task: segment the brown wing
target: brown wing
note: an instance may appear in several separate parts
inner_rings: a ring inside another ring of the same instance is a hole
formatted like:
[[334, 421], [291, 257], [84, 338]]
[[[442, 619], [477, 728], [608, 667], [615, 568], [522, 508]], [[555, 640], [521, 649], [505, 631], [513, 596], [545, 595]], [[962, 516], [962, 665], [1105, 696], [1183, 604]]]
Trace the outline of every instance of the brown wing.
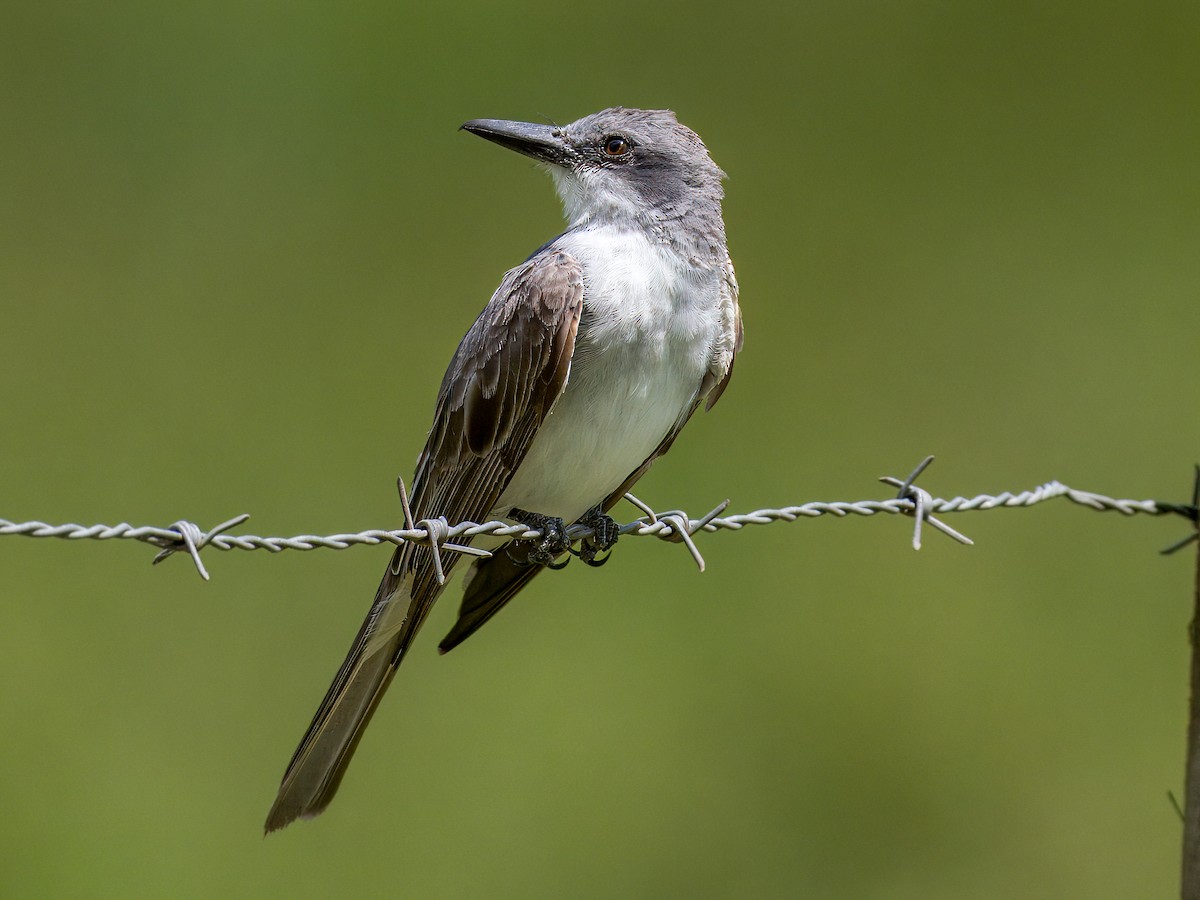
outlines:
[[[461, 342], [442, 381], [431, 433], [418, 462], [413, 487], [413, 509], [416, 517], [445, 516], [450, 522], [479, 521], [492, 509], [526, 453], [536, 431], [566, 385], [584, 298], [580, 263], [563, 251], [549, 249], [508, 273], [493, 298]], [[418, 574], [418, 583], [432, 575], [428, 553], [407, 544], [398, 555], [407, 569]]]
[[[524, 456], [535, 432], [566, 385], [583, 301], [582, 271], [577, 261], [564, 252], [548, 248], [509, 273], [457, 349], [441, 385], [434, 422], [414, 480], [413, 511], [417, 519], [445, 516], [450, 522], [478, 521], [491, 510]], [[279, 829], [297, 817], [318, 815], [331, 801], [360, 738], [405, 653], [441, 591], [428, 548], [407, 544], [398, 547], [348, 654], [291, 761], [266, 822], [266, 831]], [[444, 563], [448, 573], [458, 557], [446, 553]]]

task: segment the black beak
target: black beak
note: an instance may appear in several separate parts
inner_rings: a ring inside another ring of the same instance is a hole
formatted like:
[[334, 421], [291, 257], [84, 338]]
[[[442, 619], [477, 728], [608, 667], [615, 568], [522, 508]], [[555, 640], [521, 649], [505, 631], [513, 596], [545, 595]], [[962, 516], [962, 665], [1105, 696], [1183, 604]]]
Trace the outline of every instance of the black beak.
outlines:
[[564, 165], [572, 151], [562, 136], [559, 127], [495, 119], [475, 119], [462, 124], [461, 129], [542, 162]]

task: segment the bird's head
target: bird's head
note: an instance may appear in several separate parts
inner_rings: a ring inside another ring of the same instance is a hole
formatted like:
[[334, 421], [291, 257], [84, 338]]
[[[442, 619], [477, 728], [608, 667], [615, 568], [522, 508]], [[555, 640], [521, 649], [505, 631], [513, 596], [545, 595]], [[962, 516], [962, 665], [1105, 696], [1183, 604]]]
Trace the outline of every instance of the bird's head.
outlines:
[[723, 173], [711, 159], [703, 142], [693, 131], [678, 122], [673, 111], [615, 108], [599, 111], [562, 127], [502, 120], [480, 119], [465, 123], [461, 128], [539, 161], [550, 170], [572, 226], [592, 221], [627, 221], [658, 222], [714, 213], [719, 221]]

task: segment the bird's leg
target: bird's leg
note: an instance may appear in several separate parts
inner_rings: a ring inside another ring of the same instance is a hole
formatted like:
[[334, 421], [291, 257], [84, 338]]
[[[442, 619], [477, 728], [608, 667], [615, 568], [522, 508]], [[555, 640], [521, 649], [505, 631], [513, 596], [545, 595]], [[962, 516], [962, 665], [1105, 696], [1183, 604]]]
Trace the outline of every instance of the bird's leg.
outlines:
[[570, 559], [557, 565], [554, 560], [570, 548], [570, 542], [563, 519], [514, 508], [509, 511], [508, 517], [521, 524], [542, 531], [541, 539], [515, 542], [532, 545], [526, 558], [528, 563], [546, 566], [552, 569], [562, 569]]
[[595, 567], [602, 566], [611, 558], [611, 554], [597, 560], [597, 554], [608, 550], [616, 544], [619, 536], [619, 525], [598, 507], [593, 507], [577, 521], [593, 529], [593, 536], [583, 538], [579, 550], [571, 552], [579, 557], [585, 564]]

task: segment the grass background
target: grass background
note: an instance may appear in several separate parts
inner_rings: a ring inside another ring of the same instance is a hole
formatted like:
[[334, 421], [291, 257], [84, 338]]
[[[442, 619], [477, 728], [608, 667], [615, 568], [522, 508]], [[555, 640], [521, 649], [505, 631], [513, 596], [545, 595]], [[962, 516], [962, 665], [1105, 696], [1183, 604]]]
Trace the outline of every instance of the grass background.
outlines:
[[[700, 512], [727, 496], [737, 509], [885, 495], [874, 479], [939, 454], [923, 484], [943, 496], [1024, 489], [1053, 478], [1114, 495], [1183, 500], [1200, 444], [1195, 365], [1200, 319], [1200, 77], [1195, 3], [605, 3], [32, 3], [8, 0], [0, 29], [0, 515], [13, 520], [210, 524], [249, 510], [253, 534], [324, 533], [397, 524], [394, 475], [412, 471], [445, 361], [502, 274], [561, 226], [550, 184], [529, 162], [454, 130], [473, 116], [569, 120], [608, 105], [673, 107], [729, 173], [726, 219], [742, 289], [747, 345], [721, 406], [697, 421], [638, 491], [656, 505]], [[901, 520], [822, 520], [704, 537], [705, 576], [679, 548], [631, 539], [609, 568], [548, 574], [484, 631], [445, 659], [433, 652], [458, 600], [452, 588], [372, 726], [335, 806], [322, 818], [262, 841], [260, 827], [284, 766], [368, 604], [387, 551], [211, 555], [208, 584], [181, 558], [151, 570], [147, 547], [0, 540], [0, 892], [7, 896], [814, 897], [1154, 897], [1174, 892], [1181, 827], [1166, 794], [1181, 791], [1191, 561], [1154, 552], [1187, 531], [1183, 521], [1128, 519], [1055, 505], [953, 519], [978, 543], [970, 550], [933, 535], [916, 555]]]

